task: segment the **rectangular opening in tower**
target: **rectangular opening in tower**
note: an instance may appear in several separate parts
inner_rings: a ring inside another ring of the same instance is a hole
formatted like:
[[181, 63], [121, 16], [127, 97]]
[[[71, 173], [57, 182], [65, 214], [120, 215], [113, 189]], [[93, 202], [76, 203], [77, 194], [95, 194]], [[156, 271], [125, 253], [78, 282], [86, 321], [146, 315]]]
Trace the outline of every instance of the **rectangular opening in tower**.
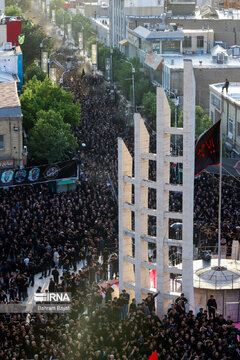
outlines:
[[170, 184], [176, 184], [182, 185], [183, 183], [183, 164], [181, 163], [175, 162], [177, 163], [170, 162]]
[[169, 211], [174, 212], [182, 212], [182, 192], [178, 191], [169, 191]]
[[156, 209], [156, 191], [157, 193], [156, 189], [149, 188], [148, 191], [148, 208], [151, 209]]
[[183, 156], [183, 135], [175, 134], [171, 134], [170, 139], [170, 154], [173, 156]]
[[169, 239], [178, 240], [182, 240], [182, 220], [178, 219], [174, 219], [170, 218], [169, 220], [168, 233], [169, 231], [168, 237]]

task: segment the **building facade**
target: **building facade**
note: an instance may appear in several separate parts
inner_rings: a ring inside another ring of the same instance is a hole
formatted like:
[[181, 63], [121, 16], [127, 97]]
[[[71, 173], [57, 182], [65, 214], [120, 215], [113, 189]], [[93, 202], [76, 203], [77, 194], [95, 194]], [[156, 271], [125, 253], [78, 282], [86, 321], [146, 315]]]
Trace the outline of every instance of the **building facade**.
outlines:
[[21, 109], [20, 102], [17, 91], [17, 86], [15, 82], [9, 83], [0, 83], [0, 167], [15, 167], [23, 165], [23, 146], [22, 123], [22, 114]]
[[22, 86], [23, 82], [23, 71], [22, 54], [20, 46], [15, 47], [13, 48], [11, 43], [3, 43], [3, 45], [0, 49], [0, 73], [3, 73], [8, 74], [13, 76], [13, 79], [16, 79], [18, 83], [18, 86]]
[[101, 17], [93, 18], [91, 16], [90, 21], [92, 26], [97, 32], [98, 39], [106, 46], [110, 46], [109, 24], [109, 18], [105, 17]]
[[224, 82], [209, 85], [210, 92], [209, 107], [210, 108], [209, 115], [212, 119], [214, 123], [220, 119], [222, 119], [222, 133], [225, 146], [225, 150], [232, 156], [240, 156], [240, 82], [230, 82], [227, 94], [225, 89], [222, 93], [222, 89]]
[[127, 28], [128, 47], [129, 47], [128, 53], [129, 57], [139, 56], [141, 59], [145, 59], [147, 55], [151, 52], [164, 55], [167, 54], [173, 55], [188, 54], [201, 54], [208, 53], [214, 44], [214, 34], [213, 30], [201, 29], [193, 30], [178, 28], [174, 29], [174, 26], [169, 27], [157, 25], [154, 29], [148, 26], [149, 24], [145, 23], [145, 26], [139, 26], [134, 30]]
[[109, 11], [110, 33], [110, 45], [112, 48], [116, 47], [122, 49], [120, 50], [124, 51], [124, 48], [121, 47], [119, 43], [125, 38], [125, 31], [126, 27], [125, 22], [124, 1], [125, 0], [111, 0], [109, 4]]

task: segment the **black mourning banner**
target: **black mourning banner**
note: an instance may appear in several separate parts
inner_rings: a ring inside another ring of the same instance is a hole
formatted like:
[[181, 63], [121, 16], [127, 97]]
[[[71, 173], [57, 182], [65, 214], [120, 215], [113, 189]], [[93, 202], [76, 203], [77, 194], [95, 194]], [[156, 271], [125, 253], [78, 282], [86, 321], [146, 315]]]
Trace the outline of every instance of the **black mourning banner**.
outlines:
[[197, 140], [195, 146], [195, 176], [202, 172], [206, 168], [211, 165], [215, 165], [219, 164], [220, 158], [220, 124], [221, 120], [216, 123], [209, 129], [202, 134], [200, 136]]
[[22, 169], [10, 169], [0, 170], [0, 187], [9, 186], [15, 186], [46, 182], [63, 179], [70, 178], [77, 178], [77, 163], [74, 159], [70, 161], [67, 161], [58, 163], [38, 166]]

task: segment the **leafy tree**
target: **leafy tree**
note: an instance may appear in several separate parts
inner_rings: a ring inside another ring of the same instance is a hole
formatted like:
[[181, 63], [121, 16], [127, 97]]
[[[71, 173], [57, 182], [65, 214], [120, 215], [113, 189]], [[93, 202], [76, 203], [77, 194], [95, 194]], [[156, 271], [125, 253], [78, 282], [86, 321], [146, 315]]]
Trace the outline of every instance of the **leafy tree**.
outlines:
[[78, 126], [80, 119], [80, 110], [81, 108], [79, 102], [73, 103], [74, 97], [72, 93], [66, 91], [58, 86], [52, 85], [51, 81], [48, 77], [42, 82], [38, 80], [35, 76], [23, 86], [23, 93], [20, 98], [21, 102], [21, 106], [23, 114], [23, 125], [26, 131], [31, 130], [35, 124], [38, 116], [38, 112], [42, 110], [46, 111], [53, 110], [59, 113], [63, 119], [64, 122], [69, 124], [72, 126]]
[[51, 0], [50, 3], [50, 9], [61, 9], [63, 5], [65, 2], [65, 0]]
[[33, 78], [35, 75], [38, 80], [43, 81], [46, 77], [46, 73], [40, 68], [34, 64], [32, 64], [28, 66], [24, 74], [24, 81], [27, 82]]
[[[198, 137], [212, 125], [212, 121], [206, 113], [204, 116], [204, 111], [202, 107], [200, 106], [196, 106], [195, 109], [195, 136]], [[182, 126], [183, 122], [183, 112], [182, 110], [178, 120], [178, 126]]]
[[156, 94], [152, 92], [148, 92], [144, 94], [142, 104], [144, 108], [143, 109], [143, 114], [147, 119], [155, 122], [156, 116]]
[[31, 156], [37, 161], [46, 161], [50, 163], [61, 160], [67, 159], [69, 153], [74, 151], [77, 147], [77, 140], [72, 133], [70, 124], [65, 123], [60, 113], [53, 110], [46, 111], [42, 111], [38, 112], [36, 123], [29, 134], [28, 147]]
[[[23, 11], [21, 12], [25, 12], [30, 9], [31, 4], [31, 0], [18, 0], [17, 2], [17, 6]], [[6, 0], [6, 8], [11, 6], [16, 5], [16, 0]], [[5, 13], [6, 15], [6, 10]], [[9, 15], [10, 16], [13, 14]]]
[[[22, 32], [25, 36], [25, 40], [23, 45], [21, 45], [21, 47], [23, 54], [23, 64], [24, 70], [32, 63], [34, 59], [40, 59], [40, 43], [41, 43], [43, 39], [47, 37], [46, 33], [42, 30], [40, 25], [36, 25], [32, 24], [30, 20], [28, 22], [27, 20], [23, 22], [22, 28]], [[49, 51], [53, 48], [53, 43], [52, 39], [46, 39], [44, 42], [44, 49], [45, 51]]]
[[7, 6], [5, 10], [5, 15], [8, 16], [22, 16], [22, 12], [20, 8], [15, 5], [9, 5], [11, 6]]

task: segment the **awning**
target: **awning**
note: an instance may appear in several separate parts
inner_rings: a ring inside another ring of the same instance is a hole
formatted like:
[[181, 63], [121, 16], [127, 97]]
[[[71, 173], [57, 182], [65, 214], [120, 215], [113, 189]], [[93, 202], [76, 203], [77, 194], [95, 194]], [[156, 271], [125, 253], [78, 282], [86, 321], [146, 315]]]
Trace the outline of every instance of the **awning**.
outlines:
[[65, 179], [61, 180], [57, 182], [57, 186], [67, 185], [74, 184], [76, 182], [75, 179]]
[[162, 68], [162, 64], [164, 60], [161, 56], [154, 53], [149, 53], [145, 61], [145, 64], [151, 68], [155, 71], [160, 71]]
[[122, 46], [126, 46], [129, 45], [129, 41], [126, 39], [122, 40], [118, 43]]

